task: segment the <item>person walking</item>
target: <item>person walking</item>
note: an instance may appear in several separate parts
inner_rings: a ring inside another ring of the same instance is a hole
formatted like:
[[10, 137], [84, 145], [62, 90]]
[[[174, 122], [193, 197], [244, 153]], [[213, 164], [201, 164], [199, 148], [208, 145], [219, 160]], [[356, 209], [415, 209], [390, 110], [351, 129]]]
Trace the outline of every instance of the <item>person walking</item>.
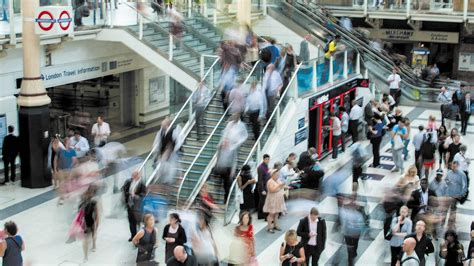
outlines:
[[260, 135], [260, 121], [265, 117], [266, 111], [266, 99], [263, 94], [261, 90], [257, 88], [257, 82], [254, 80], [251, 85], [250, 91], [246, 101], [245, 112], [248, 114], [252, 129], [253, 135], [254, 140], [257, 140]]
[[347, 249], [348, 257], [348, 261], [347, 265], [352, 266], [354, 265], [357, 254], [358, 246], [360, 237], [364, 229], [365, 220], [363, 213], [364, 211], [362, 207], [358, 205], [355, 201], [355, 194], [351, 194], [347, 199], [349, 202], [343, 205], [339, 208], [341, 225], [341, 231], [344, 237], [345, 244]]
[[363, 117], [364, 113], [364, 112], [361, 106], [360, 107], [354, 99], [351, 103], [351, 109], [349, 115], [349, 131], [352, 137], [353, 143], [357, 142], [358, 140], [359, 125]]
[[244, 244], [244, 254], [245, 258], [239, 258], [244, 262], [243, 265], [253, 265], [256, 261], [255, 242], [254, 235], [254, 231], [252, 223], [251, 214], [247, 211], [243, 211], [239, 216], [239, 221], [237, 225], [234, 230], [234, 235], [242, 240]]
[[442, 121], [442, 125], [446, 124], [445, 123], [446, 115], [445, 117], [446, 112], [445, 110], [447, 109], [452, 102], [452, 96], [450, 92], [443, 86], [437, 98], [438, 103], [440, 103], [440, 109]]
[[[419, 260], [419, 264], [420, 266], [424, 266], [426, 265], [426, 261], [425, 256], [426, 256], [434, 252], [434, 245], [433, 245], [431, 237], [425, 233], [426, 225], [424, 221], [422, 220], [417, 221], [415, 227], [415, 232], [407, 235], [404, 239], [413, 238], [416, 242], [416, 244], [414, 249]], [[403, 248], [406, 253], [405, 249], [407, 248]]]
[[380, 146], [383, 136], [384, 125], [382, 121], [381, 120], [380, 116], [376, 115], [374, 115], [374, 117], [372, 125], [369, 125], [370, 138], [370, 142], [372, 145], [372, 150], [373, 158], [372, 167], [377, 168], [380, 164]]
[[330, 74], [330, 67], [331, 57], [333, 57], [337, 51], [338, 49], [338, 44], [341, 40], [341, 36], [340, 35], [336, 35], [333, 39], [328, 42], [324, 48], [325, 55], [324, 68], [323, 75], [321, 79], [321, 84], [324, 84], [328, 82]]
[[237, 183], [239, 187], [239, 188], [242, 192], [242, 197], [243, 203], [240, 204], [240, 211], [245, 211], [243, 210], [249, 211], [255, 208], [255, 203], [254, 199], [253, 186], [256, 182], [257, 184], [257, 179], [252, 176], [252, 174], [251, 169], [249, 165], [244, 165], [241, 170], [241, 174], [237, 177]]
[[413, 141], [412, 142], [415, 149], [415, 156], [414, 154], [415, 165], [417, 168], [418, 172], [418, 176], [421, 176], [421, 164], [422, 160], [421, 156], [422, 150], [422, 146], [426, 139], [425, 131], [423, 125], [419, 125], [418, 128], [418, 133], [413, 137]]
[[[432, 142], [433, 134], [431, 133], [427, 133], [426, 138], [423, 143], [421, 147], [421, 163], [418, 167], [423, 167], [425, 176], [428, 179], [430, 176], [430, 171], [434, 170], [435, 162], [436, 144]], [[418, 169], [418, 173], [422, 172]], [[421, 176], [420, 173], [419, 176]]]
[[465, 95], [465, 99], [460, 104], [461, 127], [461, 134], [466, 135], [467, 129], [468, 124], [471, 113], [471, 95], [468, 91]]
[[211, 98], [211, 96], [209, 88], [205, 85], [204, 81], [199, 83], [198, 89], [194, 92], [192, 100], [193, 100], [193, 104], [195, 112], [195, 115], [197, 138], [200, 141], [205, 134], [206, 130], [204, 126], [204, 115], [205, 109]]
[[445, 148], [445, 142], [448, 137], [448, 132], [445, 126], [443, 125], [441, 125], [437, 131], [438, 145], [439, 161], [439, 165], [438, 169], [441, 169], [443, 164], [443, 159], [446, 159], [445, 154], [447, 150], [447, 148]]
[[267, 100], [267, 109], [266, 118], [269, 119], [275, 108], [277, 101], [277, 97], [279, 96], [283, 86], [283, 81], [275, 66], [274, 64], [267, 65], [267, 69], [263, 78], [263, 89], [265, 93]]
[[399, 216], [393, 218], [391, 223], [392, 237], [390, 240], [391, 254], [391, 266], [395, 266], [400, 254], [402, 250], [402, 244], [406, 235], [412, 232], [412, 222], [408, 216], [408, 207], [403, 205], [400, 209]]
[[232, 89], [228, 95], [228, 102], [230, 105], [229, 110], [229, 114], [232, 115], [236, 115], [240, 117], [243, 113], [245, 109], [246, 97], [245, 99], [244, 93], [241, 87], [237, 86], [233, 89]]
[[77, 165], [78, 163], [75, 150], [71, 147], [69, 138], [64, 138], [64, 147], [61, 147], [56, 154], [55, 162], [54, 164], [56, 168], [55, 172], [56, 172], [58, 176], [59, 186], [59, 192], [60, 196], [59, 199], [58, 204], [62, 205], [65, 196], [68, 191], [68, 183], [71, 178], [71, 174], [73, 167]]
[[4, 181], [0, 184], [4, 185], [10, 181], [15, 183], [16, 175], [16, 167], [15, 162], [16, 158], [19, 153], [19, 141], [18, 137], [14, 135], [14, 127], [10, 125], [8, 128], [8, 134], [4, 137], [3, 141], [2, 150], [2, 157], [4, 164]]
[[187, 240], [186, 234], [184, 229], [181, 225], [181, 221], [179, 215], [176, 213], [171, 213], [169, 216], [169, 223], [164, 227], [162, 235], [162, 239], [166, 242], [165, 247], [165, 261], [168, 261], [173, 255], [174, 250], [177, 246], [181, 246], [185, 244]]
[[23, 240], [21, 236], [17, 235], [18, 231], [17, 225], [13, 221], [9, 221], [4, 224], [4, 228], [3, 233], [4, 231], [6, 237], [2, 240], [0, 240], [0, 255], [3, 259], [3, 266], [23, 266], [23, 260], [22, 253], [25, 249], [25, 245]]
[[421, 219], [421, 216], [427, 213], [429, 208], [433, 207], [436, 204], [432, 203], [436, 200], [436, 195], [434, 191], [430, 190], [428, 186], [428, 179], [424, 178], [420, 180], [420, 184], [421, 188], [420, 189], [416, 189], [411, 192], [410, 198], [407, 203], [407, 207], [411, 209], [411, 219], [413, 223], [417, 223], [417, 221]]
[[271, 178], [267, 182], [267, 193], [265, 203], [263, 207], [264, 212], [268, 213], [267, 220], [267, 232], [271, 233], [275, 233], [274, 230], [282, 231], [278, 225], [278, 219], [279, 213], [283, 213], [286, 212], [286, 207], [284, 197], [284, 186], [286, 185], [278, 180], [279, 176], [279, 170], [275, 169], [271, 169], [270, 174]]
[[125, 182], [122, 188], [123, 195], [126, 205], [130, 232], [132, 236], [128, 239], [129, 243], [137, 233], [137, 227], [140, 220], [141, 213], [141, 209], [142, 201], [146, 194], [146, 188], [145, 184], [141, 180], [141, 176], [140, 171], [136, 170], [132, 173], [132, 177]]
[[336, 160], [338, 156], [338, 152], [339, 138], [340, 140], [342, 130], [341, 129], [341, 123], [340, 119], [336, 116], [334, 112], [330, 112], [330, 118], [332, 121], [332, 125], [329, 127], [332, 132], [332, 160]]
[[400, 102], [401, 92], [400, 86], [401, 80], [400, 76], [397, 72], [397, 69], [395, 68], [392, 69], [392, 74], [387, 78], [387, 82], [389, 83], [390, 94], [394, 99], [396, 103], [396, 106], [398, 106]]
[[392, 172], [395, 172], [400, 171], [400, 173], [403, 173], [404, 171], [402, 155], [403, 155], [404, 143], [403, 141], [406, 137], [408, 131], [405, 127], [405, 120], [403, 119], [398, 123], [399, 124], [394, 126], [391, 132], [392, 140], [391, 139], [392, 149], [391, 147], [392, 151], [393, 160], [395, 164], [395, 166], [392, 170]]
[[459, 168], [459, 163], [455, 160], [451, 165], [451, 169], [449, 170], [445, 179], [446, 187], [445, 196], [451, 198], [449, 199], [450, 213], [448, 223], [448, 228], [453, 228], [455, 227], [457, 207], [458, 202], [461, 202], [465, 196], [467, 192], [467, 178], [465, 174]]
[[92, 127], [91, 133], [94, 138], [94, 143], [96, 147], [100, 147], [104, 146], [107, 142], [108, 138], [109, 137], [111, 133], [109, 124], [103, 121], [103, 117], [98, 115], [97, 120], [97, 121]]
[[305, 261], [306, 265], [310, 265], [310, 258], [312, 266], [317, 266], [321, 254], [325, 248], [325, 245], [327, 237], [326, 223], [324, 219], [319, 216], [319, 212], [314, 206], [311, 210], [309, 215], [305, 217], [300, 220], [297, 229], [297, 235], [301, 237], [301, 242], [304, 246], [305, 256], [306, 260]]
[[280, 260], [282, 266], [295, 266], [304, 264], [306, 260], [304, 246], [304, 244], [298, 241], [297, 237], [297, 233], [294, 229], [290, 229], [285, 235], [285, 242], [281, 244], [279, 256]]
[[153, 214], [146, 214], [143, 219], [144, 227], [133, 237], [132, 242], [134, 245], [138, 247], [137, 258], [136, 257], [137, 266], [145, 266], [149, 265], [154, 262], [155, 254], [155, 250], [158, 244], [156, 240], [157, 236], [157, 230], [155, 227], [155, 220]]
[[270, 157], [268, 154], [264, 154], [262, 163], [258, 166], [257, 170], [258, 178], [257, 184], [258, 200], [258, 219], [265, 219], [267, 215], [263, 211], [263, 207], [265, 203], [266, 199], [267, 191], [267, 187], [266, 185], [270, 177], [270, 173], [269, 168]]
[[98, 203], [95, 197], [97, 194], [98, 187], [92, 183], [88, 188], [86, 192], [82, 196], [81, 202], [79, 205], [79, 209], [83, 209], [84, 213], [85, 230], [84, 231], [85, 235], [83, 241], [84, 262], [88, 260], [89, 243], [92, 239], [92, 252], [96, 251], [97, 228], [99, 227], [100, 215]]
[[341, 140], [342, 152], [345, 152], [345, 146], [346, 138], [348, 133], [349, 125], [349, 116], [346, 111], [345, 107], [341, 106], [339, 109], [339, 111], [341, 115]]
[[[459, 105], [453, 101], [447, 106], [447, 107], [445, 110], [445, 115], [446, 119], [445, 120], [445, 124], [448, 130], [450, 130], [456, 127], [456, 124], [457, 118], [460, 113], [460, 109]], [[462, 104], [461, 101], [459, 104]]]

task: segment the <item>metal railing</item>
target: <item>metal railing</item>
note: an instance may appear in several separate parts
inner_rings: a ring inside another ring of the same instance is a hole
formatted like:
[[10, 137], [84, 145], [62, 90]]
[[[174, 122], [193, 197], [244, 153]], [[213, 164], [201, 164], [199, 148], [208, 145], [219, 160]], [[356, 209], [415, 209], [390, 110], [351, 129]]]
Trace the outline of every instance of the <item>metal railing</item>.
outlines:
[[[227, 109], [221, 117], [216, 125], [195, 157], [184, 175], [181, 181], [178, 191], [176, 201], [176, 205], [178, 208], [181, 204], [181, 198], [183, 189], [187, 186], [195, 183], [197, 185], [191, 190], [190, 197], [186, 199], [189, 203], [190, 198], [192, 202], [199, 192], [200, 187], [199, 185], [202, 181], [204, 177], [203, 173], [198, 180], [189, 180], [189, 173], [194, 169], [197, 162], [204, 156], [210, 156], [214, 155], [217, 151], [218, 147], [219, 137], [216, 133], [218, 129], [223, 130], [225, 122], [227, 122], [225, 119], [233, 103], [230, 103]], [[261, 62], [259, 60], [253, 67], [249, 74], [241, 85], [239, 85], [241, 90], [248, 82], [250, 78], [256, 74], [257, 65]], [[203, 152], [206, 151], [206, 154]]]
[[[183, 128], [182, 134], [185, 134], [190, 131], [194, 123], [194, 111], [192, 107], [192, 99], [194, 95], [195, 90], [188, 98], [176, 115], [174, 117], [172, 121], [170, 126], [173, 127], [184, 122], [187, 122]], [[138, 170], [142, 172], [142, 176], [147, 186], [151, 183], [157, 173], [159, 169], [160, 165], [153, 165], [155, 164], [153, 155], [157, 152], [157, 145], [154, 145], [142, 164], [140, 166]], [[201, 79], [201, 83], [203, 82], [207, 84], [212, 94], [212, 98], [217, 93], [217, 89], [214, 85], [214, 79], [216, 72], [221, 71], [216, 69], [216, 64], [221, 60], [217, 57], [207, 70]]]
[[[296, 68], [294, 73], [292, 76], [286, 89], [281, 96], [274, 110], [266, 123], [257, 140], [253, 146], [243, 165], [250, 163], [253, 159], [253, 171], [256, 172], [256, 162], [261, 157], [262, 151], [271, 135], [277, 133], [281, 126], [281, 117], [291, 99], [294, 100], [298, 97], [297, 88], [298, 86], [296, 77], [301, 68], [302, 64], [300, 63]], [[237, 186], [237, 178], [232, 183], [228, 197], [225, 201], [224, 216], [224, 224], [226, 225], [230, 223], [234, 214], [236, 213], [238, 208], [235, 203], [235, 199], [238, 187]], [[239, 171], [236, 176], [240, 175]]]

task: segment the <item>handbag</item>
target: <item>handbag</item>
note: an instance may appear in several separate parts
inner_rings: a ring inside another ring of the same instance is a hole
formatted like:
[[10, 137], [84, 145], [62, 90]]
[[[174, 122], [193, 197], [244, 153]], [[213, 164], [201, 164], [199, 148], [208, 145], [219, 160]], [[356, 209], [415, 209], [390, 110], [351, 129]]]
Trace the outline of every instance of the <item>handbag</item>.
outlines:
[[79, 239], [83, 239], [84, 237], [86, 225], [85, 222], [85, 212], [84, 208], [80, 208], [74, 219], [69, 231], [69, 238]]
[[394, 137], [393, 149], [395, 150], [399, 150], [404, 148], [404, 144], [400, 135], [396, 134]]
[[237, 203], [242, 204], [244, 203], [244, 199], [243, 192], [240, 188], [237, 188], [236, 197], [236, 199]]

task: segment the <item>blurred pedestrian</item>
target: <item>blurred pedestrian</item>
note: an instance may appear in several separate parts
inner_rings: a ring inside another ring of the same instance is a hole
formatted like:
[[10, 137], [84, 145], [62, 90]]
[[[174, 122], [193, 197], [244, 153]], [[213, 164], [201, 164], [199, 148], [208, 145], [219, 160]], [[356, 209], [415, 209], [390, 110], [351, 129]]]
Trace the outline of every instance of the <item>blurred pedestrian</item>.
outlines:
[[8, 128], [8, 134], [4, 137], [2, 147], [2, 159], [4, 163], [4, 181], [0, 185], [4, 185], [10, 181], [15, 183], [16, 175], [16, 158], [19, 153], [20, 147], [19, 138], [14, 135], [14, 127], [10, 125]]
[[354, 99], [351, 103], [351, 109], [349, 115], [349, 130], [352, 137], [353, 143], [357, 142], [358, 140], [358, 136], [359, 126], [364, 114], [364, 110], [363, 112], [361, 105], [360, 107]]
[[240, 210], [243, 211], [250, 211], [255, 208], [254, 193], [254, 184], [257, 183], [257, 179], [252, 176], [252, 174], [251, 169], [249, 165], [244, 165], [241, 170], [240, 174], [237, 178], [237, 183], [243, 195], [243, 203], [240, 204]]
[[197, 138], [198, 140], [202, 139], [203, 136], [205, 136], [206, 131], [204, 123], [204, 113], [205, 109], [211, 98], [211, 94], [209, 89], [205, 84], [204, 82], [200, 82], [197, 90], [194, 92], [192, 100], [193, 100], [193, 104], [195, 112], [196, 130], [197, 134]]
[[265, 92], [267, 100], [267, 113], [266, 118], [269, 119], [276, 105], [278, 98], [280, 95], [283, 86], [283, 82], [279, 73], [275, 69], [275, 64], [271, 64], [267, 66], [265, 74], [263, 78], [263, 89]]
[[391, 139], [392, 149], [391, 147], [392, 151], [393, 160], [395, 164], [395, 166], [392, 170], [392, 172], [395, 172], [400, 171], [402, 174], [404, 171], [404, 169], [402, 157], [403, 153], [404, 145], [404, 139], [407, 138], [407, 134], [408, 132], [405, 126], [405, 120], [403, 119], [398, 123], [399, 124], [394, 126], [391, 132], [392, 140]]
[[86, 138], [82, 137], [80, 131], [76, 130], [74, 133], [74, 136], [70, 138], [71, 142], [70, 140], [71, 145], [76, 152], [77, 156], [77, 157], [79, 160], [84, 157], [86, 156], [90, 149], [89, 144]]
[[278, 180], [279, 176], [279, 170], [273, 169], [269, 172], [271, 177], [267, 182], [267, 193], [265, 203], [263, 207], [263, 212], [268, 213], [267, 220], [267, 232], [271, 233], [275, 233], [274, 230], [282, 231], [278, 225], [278, 219], [279, 213], [283, 213], [286, 212], [286, 207], [284, 197], [284, 190], [285, 184]]
[[97, 231], [100, 221], [100, 213], [98, 203], [95, 198], [97, 194], [97, 185], [91, 184], [88, 188], [86, 192], [82, 196], [81, 202], [79, 205], [79, 209], [84, 209], [84, 220], [85, 224], [83, 244], [84, 262], [88, 260], [89, 243], [92, 239], [92, 252], [96, 252], [96, 247]]
[[240, 86], [238, 86], [233, 89], [232, 89], [228, 95], [228, 100], [227, 100], [230, 105], [228, 114], [229, 113], [230, 115], [234, 115], [241, 116], [242, 115], [245, 109], [245, 105], [246, 99], [244, 95], [244, 93]]
[[395, 266], [400, 254], [402, 250], [402, 243], [404, 242], [404, 238], [410, 233], [412, 232], [412, 222], [408, 216], [408, 207], [402, 206], [400, 209], [399, 216], [393, 218], [391, 225], [392, 237], [390, 241], [391, 253], [391, 266]]
[[25, 245], [23, 240], [21, 236], [17, 235], [18, 231], [17, 225], [13, 221], [9, 221], [4, 224], [4, 232], [7, 236], [3, 239], [0, 239], [0, 255], [3, 259], [3, 266], [22, 266], [23, 264], [22, 251], [26, 250], [25, 249]]
[[197, 261], [198, 265], [215, 266], [219, 266], [218, 250], [211, 230], [210, 225], [203, 216], [201, 216], [197, 227], [191, 239], [193, 251]]
[[[421, 165], [419, 165], [420, 168], [423, 167], [425, 176], [425, 178], [429, 179], [430, 177], [430, 171], [434, 169], [435, 163], [436, 144], [432, 142], [432, 138], [433, 134], [432, 133], [428, 133], [427, 135], [426, 133], [426, 138], [421, 146]], [[419, 174], [422, 171], [418, 170]]]
[[62, 205], [65, 197], [68, 192], [69, 192], [68, 187], [69, 183], [71, 180], [71, 172], [74, 166], [78, 164], [77, 156], [75, 150], [71, 147], [69, 138], [64, 138], [64, 148], [59, 148], [56, 154], [55, 162], [54, 164], [56, 168], [55, 172], [56, 172], [58, 176], [59, 186], [59, 192], [60, 196], [59, 199], [58, 204]]
[[240, 212], [238, 225], [234, 228], [234, 235], [242, 240], [245, 246], [244, 250], [244, 254], [245, 258], [241, 258], [245, 263], [242, 265], [255, 265], [256, 261], [255, 243], [254, 234], [254, 230], [250, 213], [247, 211]]
[[309, 40], [311, 39], [311, 35], [309, 31], [304, 37], [304, 39], [300, 44], [300, 51], [299, 55], [300, 59], [305, 65], [309, 64], [310, 57], [309, 44]]
[[141, 219], [141, 213], [142, 201], [146, 194], [146, 188], [145, 184], [141, 180], [141, 174], [137, 169], [132, 173], [132, 177], [126, 181], [122, 188], [123, 195], [127, 210], [129, 225], [131, 236], [128, 240], [130, 242], [137, 233], [137, 227]]
[[285, 235], [285, 242], [281, 244], [279, 256], [282, 266], [290, 266], [301, 265], [305, 263], [306, 259], [305, 255], [304, 244], [299, 242], [298, 240], [296, 231], [294, 229], [290, 229]]
[[156, 262], [154, 261], [155, 255], [155, 250], [158, 246], [157, 237], [157, 230], [155, 227], [155, 222], [153, 214], [145, 214], [143, 220], [144, 226], [133, 238], [132, 243], [138, 248], [137, 259], [136, 257], [137, 266], [141, 266], [156, 265]]
[[448, 172], [445, 180], [447, 187], [446, 186], [445, 196], [450, 198], [449, 201], [450, 207], [450, 211], [448, 223], [448, 228], [455, 228], [456, 216], [457, 210], [457, 206], [458, 202], [464, 203], [466, 192], [467, 194], [467, 178], [465, 174], [459, 168], [459, 164], [457, 161], [452, 163], [451, 168]]
[[458, 234], [453, 230], [448, 230], [445, 234], [444, 241], [440, 245], [440, 249], [439, 254], [441, 258], [445, 259], [445, 264], [443, 265], [450, 266], [462, 266], [464, 258], [464, 249], [463, 245], [459, 242], [458, 238]]
[[224, 64], [221, 73], [220, 81], [219, 83], [219, 87], [221, 91], [221, 95], [223, 106], [224, 111], [227, 110], [229, 104], [228, 99], [228, 95], [232, 90], [234, 88], [237, 76], [237, 72], [238, 72], [237, 66], [230, 64]]
[[264, 154], [262, 163], [258, 166], [257, 171], [258, 176], [257, 189], [259, 199], [258, 204], [258, 219], [265, 219], [267, 215], [263, 211], [263, 207], [265, 203], [267, 194], [267, 183], [270, 177], [270, 172], [269, 167], [270, 157], [268, 154]]
[[[434, 248], [431, 237], [425, 233], [426, 225], [423, 220], [419, 220], [416, 224], [415, 228], [415, 232], [407, 235], [404, 239], [412, 238], [417, 242], [414, 249], [419, 260], [419, 266], [425, 266], [426, 262], [425, 256], [426, 256], [434, 252]], [[406, 253], [405, 241], [403, 249]], [[406, 264], [401, 264], [404, 265]]]
[[165, 247], [165, 261], [168, 261], [173, 255], [174, 249], [178, 246], [184, 245], [187, 241], [187, 239], [185, 231], [181, 225], [181, 221], [179, 215], [176, 213], [171, 213], [169, 216], [169, 223], [165, 226], [163, 230], [162, 239], [166, 242]]
[[192, 254], [188, 254], [183, 246], [178, 246], [173, 250], [174, 256], [169, 259], [166, 263], [167, 266], [198, 266], [196, 259]]
[[252, 81], [252, 82], [249, 94], [246, 99], [245, 112], [249, 115], [249, 119], [251, 124], [253, 135], [253, 140], [257, 140], [260, 135], [260, 121], [265, 117], [266, 111], [266, 99], [261, 90], [261, 89], [257, 88], [257, 81]]
[[304, 246], [305, 256], [306, 260], [305, 261], [306, 265], [310, 265], [310, 258], [311, 260], [311, 265], [317, 266], [321, 253], [324, 251], [326, 242], [327, 235], [326, 224], [325, 220], [319, 216], [319, 212], [314, 206], [311, 210], [309, 215], [300, 220], [298, 226], [297, 231], [297, 235], [301, 237], [301, 242]]
[[353, 266], [355, 262], [355, 258], [357, 257], [357, 251], [360, 237], [364, 229], [365, 225], [364, 211], [363, 208], [355, 203], [355, 195], [351, 194], [347, 200], [348, 202], [339, 208], [339, 218], [341, 222], [341, 230], [344, 237], [345, 243], [347, 249], [348, 257], [348, 265]]
[[374, 116], [373, 123], [369, 126], [370, 138], [370, 142], [372, 145], [372, 149], [373, 159], [372, 166], [373, 168], [377, 168], [380, 164], [380, 146], [383, 136], [384, 129], [384, 125], [381, 120], [380, 116], [376, 115], [378, 116]]
[[449, 104], [446, 109], [445, 107], [445, 112], [444, 116], [446, 117], [445, 122], [445, 124], [448, 130], [452, 129], [456, 127], [456, 123], [458, 116], [460, 113], [460, 109], [458, 104], [453, 101], [454, 102], [449, 103]]

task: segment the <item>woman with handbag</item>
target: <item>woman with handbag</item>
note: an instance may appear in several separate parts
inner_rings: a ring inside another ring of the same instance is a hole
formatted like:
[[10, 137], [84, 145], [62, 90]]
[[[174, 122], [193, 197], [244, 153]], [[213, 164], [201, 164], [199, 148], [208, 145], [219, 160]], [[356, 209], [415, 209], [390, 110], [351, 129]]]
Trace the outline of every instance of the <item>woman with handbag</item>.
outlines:
[[165, 261], [168, 261], [173, 255], [174, 250], [176, 246], [180, 246], [184, 245], [187, 241], [187, 239], [185, 231], [181, 225], [181, 221], [179, 215], [176, 213], [171, 213], [169, 216], [169, 223], [164, 227], [163, 232], [162, 239], [166, 241], [165, 250]]
[[138, 247], [138, 252], [136, 261], [138, 265], [143, 265], [141, 266], [150, 265], [155, 265], [154, 257], [155, 255], [154, 253], [157, 246], [156, 235], [157, 235], [157, 231], [155, 227], [155, 220], [153, 214], [146, 214], [144, 217], [144, 227], [136, 234], [132, 240], [132, 243]]

